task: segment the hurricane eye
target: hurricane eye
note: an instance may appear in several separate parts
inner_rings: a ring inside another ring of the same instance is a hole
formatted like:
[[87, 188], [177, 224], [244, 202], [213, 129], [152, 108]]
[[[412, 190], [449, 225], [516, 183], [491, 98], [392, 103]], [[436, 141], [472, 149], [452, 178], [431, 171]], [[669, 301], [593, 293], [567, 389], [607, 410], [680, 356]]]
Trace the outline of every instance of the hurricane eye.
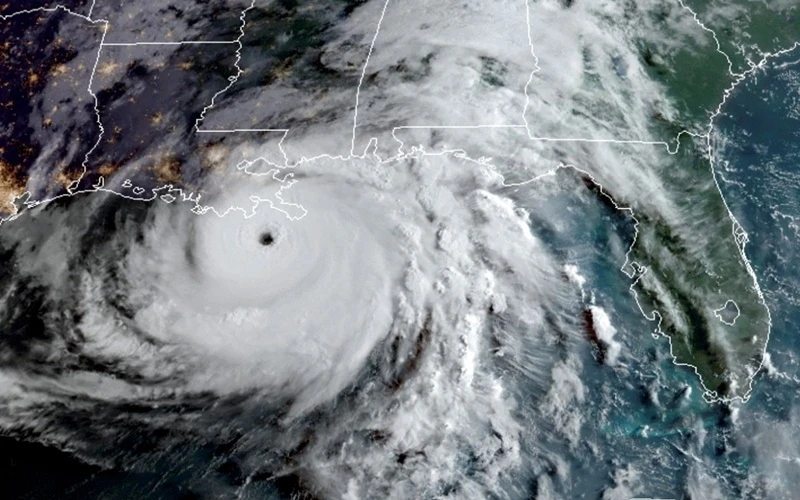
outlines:
[[259, 243], [264, 246], [270, 246], [275, 242], [275, 238], [271, 232], [263, 232], [259, 237]]

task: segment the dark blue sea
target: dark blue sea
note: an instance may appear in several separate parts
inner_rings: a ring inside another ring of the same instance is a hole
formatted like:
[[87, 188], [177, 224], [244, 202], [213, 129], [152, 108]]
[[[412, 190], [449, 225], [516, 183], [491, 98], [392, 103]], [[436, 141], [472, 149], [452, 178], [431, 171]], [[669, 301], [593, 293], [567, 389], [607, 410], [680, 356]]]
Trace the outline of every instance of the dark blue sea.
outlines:
[[[576, 395], [558, 415], [547, 417], [574, 423], [572, 436], [555, 426], [551, 443], [541, 443], [542, 432], [520, 444], [523, 454], [546, 448], [553, 454], [549, 475], [520, 470], [517, 492], [509, 492], [508, 499], [530, 494], [534, 498], [602, 498], [607, 500], [638, 498], [735, 498], [770, 499], [797, 498], [800, 472], [800, 314], [800, 51], [776, 60], [740, 86], [729, 99], [716, 121], [713, 143], [717, 179], [729, 207], [750, 237], [745, 251], [754, 268], [771, 312], [773, 326], [768, 347], [769, 360], [756, 378], [752, 397], [746, 404], [708, 404], [701, 399], [702, 389], [693, 373], [672, 363], [666, 339], [651, 336], [655, 325], [643, 318], [629, 291], [630, 282], [620, 269], [633, 236], [632, 218], [589, 194], [579, 181], [580, 173], [566, 169], [556, 175], [550, 195], [529, 198], [533, 230], [565, 264], [574, 265], [586, 279], [583, 298], [576, 298], [574, 316], [580, 319], [581, 309], [593, 305], [604, 308], [617, 330], [616, 339], [624, 346], [620, 360], [614, 367], [599, 361], [596, 347], [587, 341], [574, 341], [568, 352], [580, 380]], [[181, 464], [145, 464], [138, 470], [102, 470], [49, 447], [2, 438], [4, 473], [11, 479], [8, 497], [51, 498], [208, 498], [197, 473], [220, 461], [218, 449], [188, 446]], [[281, 491], [290, 491], [292, 486], [271, 484], [243, 496], [249, 498], [281, 497]], [[218, 485], [237, 471], [217, 469]], [[239, 490], [231, 479], [230, 495]], [[519, 405], [527, 404], [525, 395], [520, 395]], [[519, 198], [528, 198], [521, 188]], [[530, 395], [533, 402], [542, 395]]]

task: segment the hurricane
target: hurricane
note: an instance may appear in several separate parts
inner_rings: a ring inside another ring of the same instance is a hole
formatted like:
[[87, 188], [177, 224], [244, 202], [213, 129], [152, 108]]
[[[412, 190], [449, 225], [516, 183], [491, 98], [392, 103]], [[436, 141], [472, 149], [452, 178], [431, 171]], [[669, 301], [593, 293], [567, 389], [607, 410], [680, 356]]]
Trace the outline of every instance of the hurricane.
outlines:
[[791, 498], [796, 477], [796, 358], [791, 335], [792, 259], [796, 234], [792, 153], [793, 136], [762, 132], [781, 120], [797, 89], [790, 32], [762, 37], [792, 6], [725, 8], [691, 0], [442, 2], [192, 2], [185, 8], [160, 0], [147, 5], [77, 2], [0, 12], [9, 45], [0, 47], [0, 63], [8, 65], [0, 158], [0, 441], [10, 452], [11, 495], [36, 498], [471, 499]]
[[[560, 337], [580, 333], [561, 312], [577, 290], [564, 277], [557, 259], [530, 229], [530, 216], [492, 168], [463, 159], [445, 156], [433, 159], [418, 157], [387, 165], [368, 160], [353, 161], [321, 160], [297, 167], [285, 178], [261, 177], [259, 192], [248, 180], [247, 196], [256, 202], [279, 198], [259, 210], [192, 210], [184, 203], [130, 201], [113, 194], [84, 195], [44, 207], [2, 230], [2, 247], [15, 264], [3, 277], [3, 294], [29, 297], [36, 309], [4, 310], [4, 323], [17, 325], [15, 335], [4, 337], [4, 374], [5, 426], [55, 442], [81, 442], [80, 455], [100, 463], [119, 459], [99, 446], [97, 438], [122, 440], [131, 427], [196, 430], [199, 421], [217, 422], [196, 438], [217, 440], [218, 424], [235, 413], [237, 431], [249, 428], [246, 446], [272, 457], [247, 473], [299, 474], [319, 491], [380, 491], [381, 478], [416, 470], [400, 488], [406, 496], [453, 484], [477, 492], [511, 481], [505, 470], [518, 464], [526, 410], [515, 403], [526, 397], [544, 398]], [[241, 195], [242, 186], [231, 185], [212, 202], [222, 208]], [[333, 470], [352, 467], [368, 465], [356, 473], [357, 483], [340, 483]], [[61, 418], [84, 411], [92, 426], [76, 425]], [[460, 464], [475, 460], [473, 476], [465, 485]]]

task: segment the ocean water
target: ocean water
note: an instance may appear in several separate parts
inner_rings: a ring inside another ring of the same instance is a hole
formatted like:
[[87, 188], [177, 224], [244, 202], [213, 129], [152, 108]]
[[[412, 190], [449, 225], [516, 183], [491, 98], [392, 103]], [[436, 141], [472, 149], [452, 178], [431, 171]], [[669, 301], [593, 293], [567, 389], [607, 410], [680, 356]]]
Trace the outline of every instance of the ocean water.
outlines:
[[757, 378], [753, 397], [741, 411], [741, 450], [752, 474], [760, 476], [765, 483], [785, 485], [774, 492], [774, 498], [791, 498], [800, 479], [800, 441], [797, 437], [800, 370], [798, 354], [800, 350], [800, 299], [800, 274], [796, 265], [800, 257], [800, 86], [800, 54], [795, 50], [772, 62], [740, 87], [731, 97], [717, 121], [717, 134], [714, 138], [718, 157], [718, 179], [732, 211], [749, 235], [747, 253], [759, 278], [772, 318], [773, 325], [768, 347], [770, 362]]
[[[170, 392], [169, 384], [183, 384], [181, 361], [158, 360], [170, 354], [167, 347], [152, 353], [145, 334], [117, 323], [109, 330], [90, 324], [79, 331], [78, 344], [64, 352], [58, 341], [71, 330], [50, 327], [49, 356], [69, 356], [70, 349], [125, 348], [122, 359], [103, 357], [85, 369], [97, 379], [86, 395], [69, 369], [36, 374], [37, 344], [12, 361], [17, 370], [42, 379], [27, 395], [31, 418], [21, 411], [5, 415], [12, 425], [61, 441], [66, 453], [44, 450], [39, 444], [14, 444], [16, 460], [8, 464], [17, 491], [30, 497], [105, 498], [226, 497], [258, 498], [333, 497], [321, 478], [346, 486], [362, 473], [369, 488], [403, 488], [425, 498], [586, 498], [679, 497], [697, 472], [693, 454], [713, 457], [701, 468], [728, 477], [731, 458], [717, 459], [717, 450], [725, 444], [724, 409], [704, 403], [694, 374], [671, 363], [666, 340], [652, 337], [654, 325], [641, 315], [628, 289], [630, 282], [620, 269], [634, 234], [633, 219], [585, 184], [582, 173], [567, 167], [528, 186], [499, 188], [497, 193], [528, 212], [530, 231], [540, 243], [507, 261], [517, 271], [542, 262], [543, 271], [527, 275], [515, 288], [525, 303], [514, 305], [526, 312], [556, 296], [557, 300], [542, 310], [544, 328], [522, 316], [492, 315], [477, 350], [473, 389], [462, 389], [458, 382], [473, 363], [448, 367], [458, 358], [464, 327], [438, 330], [440, 349], [427, 349], [420, 366], [404, 373], [397, 392], [382, 390], [381, 372], [391, 373], [393, 362], [379, 346], [367, 360], [361, 373], [333, 400], [285, 425], [287, 402], [236, 388], [239, 379], [267, 385], [273, 380], [250, 367], [247, 355], [235, 352], [237, 362], [222, 372], [212, 372], [205, 391]], [[98, 192], [50, 205], [35, 217], [21, 217], [3, 233], [46, 242], [28, 248], [64, 254], [76, 269], [89, 265], [92, 276], [111, 275], [105, 285], [112, 306], [122, 313], [137, 305], [139, 270], [124, 278], [114, 277], [118, 247], [131, 254], [147, 239], [159, 244], [144, 255], [182, 255], [180, 240], [164, 240], [175, 227], [211, 236], [209, 243], [259, 236], [250, 223], [190, 215], [187, 208], [131, 201]], [[210, 271], [239, 278], [238, 260], [220, 259], [215, 245], [188, 260], [212, 265]], [[53, 243], [48, 215], [69, 217], [82, 243]], [[78, 298], [78, 317], [93, 317], [98, 299]], [[506, 393], [501, 404], [483, 401], [472, 393], [488, 385], [491, 394]], [[394, 449], [383, 442], [402, 434], [423, 444]], [[46, 483], [37, 482], [42, 460], [62, 473]], [[196, 295], [201, 289], [170, 268], [163, 271]], [[529, 280], [543, 280], [544, 293], [522, 295]], [[263, 281], [244, 278], [247, 295], [261, 293]], [[383, 464], [393, 475], [371, 477], [363, 472]], [[199, 346], [215, 333], [187, 331]], [[147, 390], [165, 385], [166, 396], [147, 396]], [[267, 223], [280, 225], [278, 215], [267, 209]], [[516, 235], [496, 237], [504, 245], [514, 244]], [[240, 332], [236, 327], [228, 337], [233, 348]], [[433, 471], [434, 477], [420, 477], [422, 468]], [[503, 218], [486, 227], [500, 230]], [[561, 277], [548, 278], [554, 265]]]
[[653, 324], [642, 318], [627, 288], [628, 282], [618, 269], [632, 234], [630, 215], [610, 208], [597, 199], [567, 188], [533, 208], [545, 220], [557, 220], [560, 231], [544, 226], [534, 228], [567, 262], [576, 264], [586, 279], [584, 303], [594, 302], [608, 311], [623, 347], [621, 360], [614, 368], [599, 363], [596, 348], [581, 350], [580, 376], [586, 391], [586, 404], [576, 405], [580, 412], [580, 445], [559, 450], [569, 462], [571, 488], [561, 493], [569, 497], [602, 498], [795, 498], [800, 478], [800, 390], [800, 298], [800, 275], [796, 265], [800, 258], [800, 54], [795, 50], [759, 71], [734, 91], [715, 121], [712, 142], [716, 177], [729, 208], [748, 234], [747, 255], [756, 272], [772, 316], [772, 328], [764, 367], [755, 378], [753, 395], [747, 403], [707, 404], [700, 396], [702, 390], [693, 373], [671, 362], [665, 339], [651, 336]]
[[[77, 498], [257, 498], [324, 497], [326, 479], [343, 482], [388, 456], [394, 476], [368, 478], [370, 483], [391, 492], [397, 483], [425, 498], [597, 498], [625, 500], [636, 497], [669, 498], [791, 498], [800, 479], [797, 401], [800, 308], [796, 298], [800, 277], [795, 267], [800, 249], [800, 174], [797, 163], [800, 156], [800, 67], [789, 53], [735, 91], [717, 122], [714, 141], [719, 182], [734, 214], [751, 237], [747, 249], [772, 312], [773, 326], [767, 368], [756, 378], [755, 391], [748, 404], [705, 404], [698, 380], [690, 370], [672, 364], [666, 339], [653, 337], [654, 324], [643, 317], [629, 292], [630, 281], [620, 270], [635, 232], [630, 214], [616, 209], [582, 182], [580, 172], [567, 168], [530, 185], [498, 190], [529, 213], [529, 228], [548, 255], [562, 270], [568, 298], [545, 313], [548, 336], [514, 325], [494, 325], [505, 334], [534, 339], [525, 345], [536, 365], [528, 366], [487, 342], [477, 356], [488, 374], [506, 382], [512, 404], [505, 406], [518, 430], [483, 428], [443, 432], [441, 447], [394, 455], [380, 444], [401, 427], [434, 427], [452, 422], [444, 413], [451, 408], [432, 400], [449, 397], [448, 391], [414, 392], [417, 377], [411, 377], [409, 401], [371, 389], [359, 381], [332, 404], [285, 428], [277, 423], [285, 411], [246, 393], [200, 394], [209, 398], [177, 400], [158, 408], [122, 398], [69, 407], [55, 395], [56, 405], [44, 406], [56, 416], [43, 421], [91, 442], [68, 441], [62, 448], [78, 447], [99, 465], [89, 465], [66, 452], [8, 440], [16, 458], [5, 463], [13, 496]], [[149, 205], [118, 200], [105, 222], [107, 231], [143, 227]], [[423, 400], [437, 411], [408, 423], [354, 409], [360, 391], [367, 408], [387, 406], [387, 415]], [[461, 481], [430, 481], [431, 489], [412, 473], [451, 464]], [[332, 458], [324, 464], [310, 451], [316, 442], [329, 442], [331, 447], [356, 444], [355, 451], [338, 461], [336, 450], [325, 450]], [[604, 344], [593, 338], [586, 317], [590, 313], [597, 331], [606, 317], [615, 334]], [[270, 448], [284, 434], [298, 436], [297, 446], [284, 456]], [[497, 472], [503, 455], [520, 455], [511, 473]], [[481, 416], [496, 411], [479, 400], [472, 409]], [[80, 217], [82, 200], [63, 202]], [[39, 481], [43, 468], [53, 471], [48, 482]], [[412, 469], [415, 462], [430, 459], [433, 465]], [[486, 490], [465, 490], [466, 483], [486, 486]], [[60, 436], [59, 429], [44, 429], [46, 435]], [[105, 365], [88, 367], [104, 375]], [[559, 294], [562, 284], [547, 282]], [[526, 370], [536, 371], [526, 385]], [[530, 252], [530, 263], [543, 257]]]

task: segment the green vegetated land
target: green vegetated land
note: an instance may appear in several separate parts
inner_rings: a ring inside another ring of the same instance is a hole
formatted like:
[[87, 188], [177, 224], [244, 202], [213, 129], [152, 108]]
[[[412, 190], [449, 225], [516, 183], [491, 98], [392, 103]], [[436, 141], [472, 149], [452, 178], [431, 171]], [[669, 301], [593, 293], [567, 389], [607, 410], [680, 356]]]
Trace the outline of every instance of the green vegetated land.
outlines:
[[[677, 155], [664, 154], [662, 173], [664, 183], [675, 188], [670, 197], [674, 204], [669, 214], [637, 210], [638, 236], [629, 256], [630, 260], [648, 268], [633, 285], [644, 310], [654, 308], [661, 317], [661, 331], [671, 337], [673, 352], [678, 362], [691, 364], [697, 367], [707, 389], [727, 397], [744, 395], [749, 387], [749, 375], [758, 368], [769, 330], [768, 311], [758, 294], [755, 281], [741, 256], [739, 243], [733, 235], [734, 226], [712, 177], [705, 140], [684, 136]], [[714, 310], [723, 308], [729, 299], [736, 303], [740, 314], [733, 325], [727, 325], [716, 316]]]
[[[759, 367], [769, 331], [768, 311], [758, 294], [754, 280], [741, 256], [738, 233], [714, 181], [706, 138], [682, 135], [678, 155], [665, 155], [659, 166], [660, 177], [669, 191], [674, 210], [665, 215], [652, 207], [637, 211], [639, 236], [629, 258], [648, 268], [634, 287], [646, 311], [650, 306], [660, 313], [662, 332], [670, 336], [677, 361], [696, 366], [707, 389], [728, 397], [743, 396], [748, 392], [750, 375]], [[638, 41], [641, 57], [652, 77], [664, 85], [668, 99], [679, 114], [671, 117], [657, 116], [653, 121], [653, 133], [659, 137], [681, 130], [706, 134], [710, 118], [735, 80], [730, 73], [728, 60], [719, 52], [712, 33], [690, 23], [694, 21], [690, 12], [678, 3], [666, 2], [645, 13], [647, 29]], [[716, 33], [723, 51], [730, 57], [734, 73], [749, 70], [748, 59], [758, 61], [766, 53], [791, 47], [800, 37], [800, 6], [790, 1], [761, 2], [747, 0], [729, 1], [684, 0], [705, 25]], [[741, 314], [733, 326], [726, 325], [713, 313], [729, 300], [735, 301]]]
[[685, 4], [694, 10], [708, 28], [714, 30], [718, 37], [723, 51], [731, 57], [735, 70], [742, 71], [748, 69], [747, 60], [758, 61], [764, 53], [770, 53], [791, 47], [795, 42], [800, 41], [800, 3], [793, 0], [684, 0]]
[[[742, 73], [750, 69], [748, 61], [758, 62], [765, 54], [792, 47], [796, 41], [800, 41], [800, 4], [788, 0], [764, 1], [748, 0], [722, 1], [684, 0], [684, 5], [694, 11], [703, 25], [714, 33], [703, 29], [696, 23], [691, 12], [676, 0], [657, 3], [650, 9], [640, 12], [642, 23], [636, 40], [641, 58], [651, 77], [663, 83], [669, 98], [679, 115], [668, 119], [683, 129], [699, 133], [705, 132], [710, 116], [718, 107], [726, 90], [736, 81], [730, 72]], [[719, 42], [724, 55], [718, 52], [714, 34]]]
[[660, 2], [651, 9], [641, 13], [643, 20], [640, 36], [636, 39], [640, 57], [651, 78], [663, 84], [667, 98], [677, 112], [676, 116], [656, 117], [659, 135], [667, 133], [667, 138], [680, 130], [688, 130], [694, 133], [703, 133], [707, 130], [710, 117], [720, 104], [725, 91], [734, 83], [734, 78], [730, 73], [728, 62], [724, 55], [718, 52], [712, 33], [702, 29], [694, 19], [691, 13], [676, 1]]

